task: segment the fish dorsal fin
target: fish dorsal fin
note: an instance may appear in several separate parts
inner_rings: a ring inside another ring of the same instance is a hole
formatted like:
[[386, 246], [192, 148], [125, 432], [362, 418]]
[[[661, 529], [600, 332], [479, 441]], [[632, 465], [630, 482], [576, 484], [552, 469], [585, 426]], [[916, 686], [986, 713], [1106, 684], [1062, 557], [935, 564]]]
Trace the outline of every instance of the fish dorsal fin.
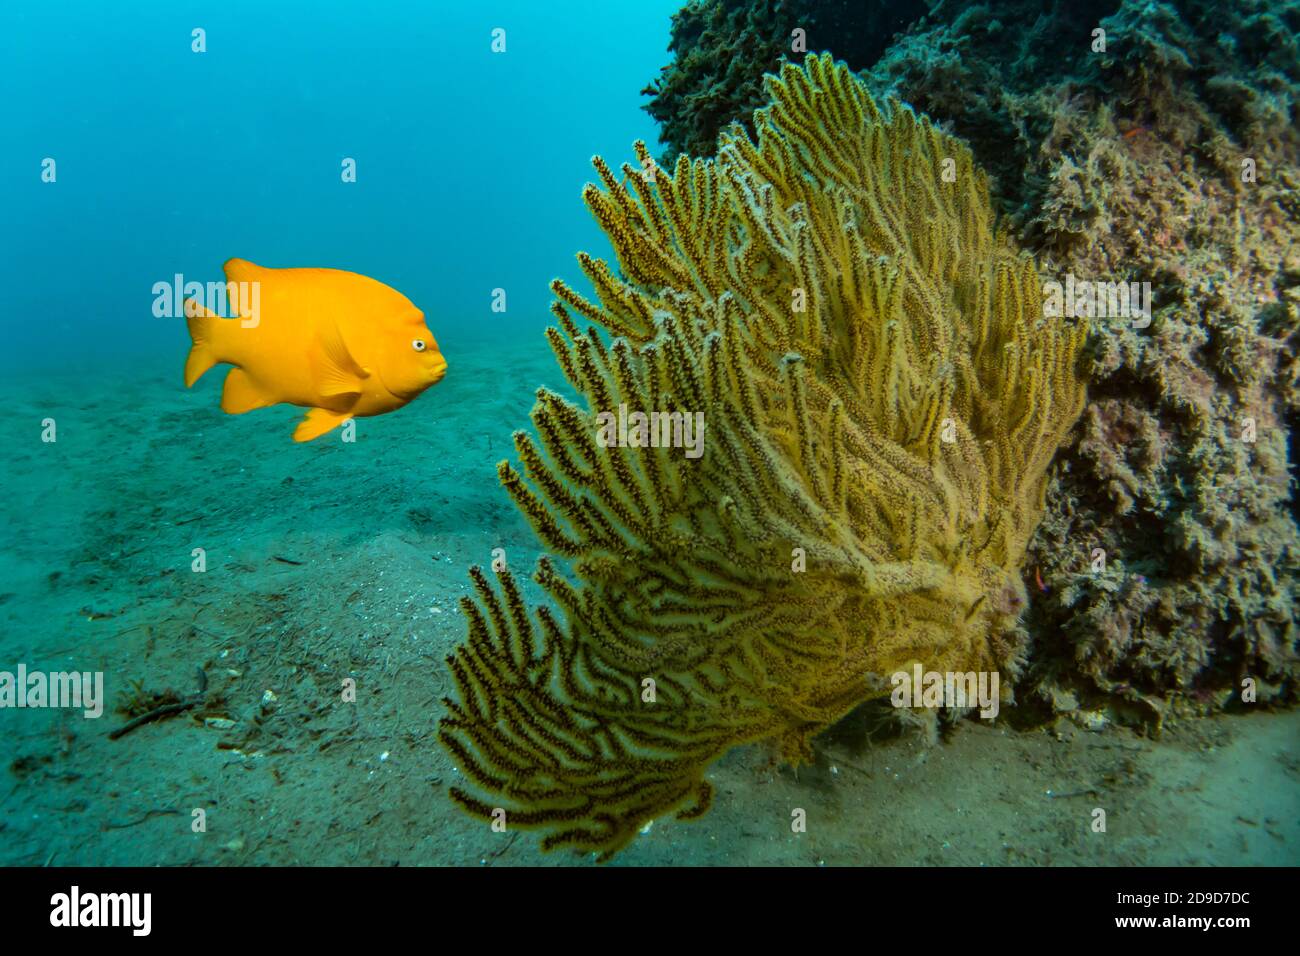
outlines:
[[231, 258], [224, 263], [223, 270], [228, 281], [240, 282], [245, 281], [256, 281], [264, 270], [253, 263], [239, 258]]
[[257, 286], [265, 282], [268, 270], [246, 260], [231, 257], [222, 266], [227, 280], [229, 308], [243, 319], [252, 318], [252, 304], [260, 299], [260, 292], [255, 290]]
[[314, 381], [319, 395], [328, 398], [360, 397], [363, 382], [371, 374], [356, 362], [335, 325], [327, 324], [318, 334], [311, 358]]

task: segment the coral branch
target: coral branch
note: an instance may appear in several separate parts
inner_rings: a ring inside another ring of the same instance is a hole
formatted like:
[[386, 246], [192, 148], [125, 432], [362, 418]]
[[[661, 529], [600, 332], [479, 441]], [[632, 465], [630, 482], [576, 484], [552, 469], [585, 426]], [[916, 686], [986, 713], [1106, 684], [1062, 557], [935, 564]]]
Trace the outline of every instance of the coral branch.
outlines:
[[[811, 737], [878, 692], [881, 677], [917, 662], [932, 670], [1016, 670], [1023, 589], [1017, 571], [1041, 510], [1048, 463], [1083, 407], [1084, 387], [1075, 370], [1084, 326], [1044, 318], [1035, 264], [994, 233], [986, 181], [966, 147], [899, 104], [877, 105], [847, 69], [823, 55], [766, 81], [770, 104], [755, 115], [756, 142], [737, 126], [724, 135], [717, 160], [686, 160], [629, 190], [598, 160], [602, 188], [589, 186], [583, 196], [613, 245], [621, 275], [585, 256], [579, 260], [598, 293], [599, 306], [556, 282], [561, 302], [618, 336], [609, 346], [594, 332], [580, 333], [561, 304], [548, 339], [585, 409], [543, 391], [532, 414], [542, 445], [516, 435], [524, 475], [501, 463], [503, 482], [546, 546], [571, 561], [567, 571], [544, 560], [535, 575], [563, 616], [527, 610], [508, 571], [495, 587], [476, 569], [477, 604], [467, 602], [470, 637], [450, 660], [459, 694], [439, 732], [468, 779], [493, 799], [452, 790], [458, 804], [482, 818], [501, 806], [510, 824], [546, 829], [543, 847], [570, 846], [611, 856], [657, 815], [699, 816], [709, 803], [708, 765], [736, 744], [771, 740], [792, 763], [809, 758]], [[620, 407], [705, 415], [705, 454], [696, 460], [661, 444], [596, 447], [597, 415]]]

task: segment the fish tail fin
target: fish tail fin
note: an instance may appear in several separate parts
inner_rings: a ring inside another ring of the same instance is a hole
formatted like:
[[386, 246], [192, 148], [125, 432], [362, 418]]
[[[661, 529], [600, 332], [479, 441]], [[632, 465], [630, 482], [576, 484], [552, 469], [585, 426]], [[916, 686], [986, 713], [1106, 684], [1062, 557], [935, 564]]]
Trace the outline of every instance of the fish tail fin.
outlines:
[[207, 371], [217, 364], [220, 360], [214, 348], [214, 340], [216, 332], [216, 323], [220, 321], [220, 317], [212, 313], [193, 300], [187, 300], [185, 304], [186, 323], [193, 343], [184, 367], [184, 379], [186, 387], [190, 387]]

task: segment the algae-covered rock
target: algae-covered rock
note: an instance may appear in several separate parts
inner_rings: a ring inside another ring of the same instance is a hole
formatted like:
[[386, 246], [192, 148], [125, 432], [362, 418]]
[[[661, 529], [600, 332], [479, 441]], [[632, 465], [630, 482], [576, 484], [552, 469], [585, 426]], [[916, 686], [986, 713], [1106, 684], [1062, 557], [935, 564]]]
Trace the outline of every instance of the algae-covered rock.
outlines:
[[903, 29], [926, 9], [923, 0], [858, 0], [854, 3], [817, 0], [689, 0], [673, 17], [670, 49], [675, 59], [642, 92], [653, 97], [645, 109], [661, 124], [662, 138], [668, 147], [664, 164], [670, 168], [679, 153], [702, 157], [713, 155], [718, 134], [729, 122], [738, 121], [753, 135], [752, 113], [766, 102], [762, 74], [778, 72], [784, 54], [801, 63], [802, 53], [827, 48], [833, 38], [835, 55], [853, 66], [874, 60], [885, 50], [894, 32]]

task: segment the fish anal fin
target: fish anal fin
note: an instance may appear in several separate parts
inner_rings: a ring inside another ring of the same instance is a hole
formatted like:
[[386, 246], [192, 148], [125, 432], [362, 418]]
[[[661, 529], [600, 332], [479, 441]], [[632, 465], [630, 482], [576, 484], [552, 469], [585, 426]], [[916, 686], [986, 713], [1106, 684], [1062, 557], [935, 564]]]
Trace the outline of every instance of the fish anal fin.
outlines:
[[360, 396], [362, 389], [362, 380], [369, 376], [369, 372], [359, 366], [349, 351], [336, 327], [331, 326], [324, 329], [318, 334], [311, 358], [314, 382], [319, 396], [326, 398], [343, 398]]
[[350, 412], [337, 412], [322, 408], [313, 408], [307, 412], [305, 416], [294, 431], [293, 438], [296, 442], [305, 442], [313, 440], [337, 427], [352, 417]]
[[239, 414], [276, 404], [276, 399], [267, 396], [264, 392], [242, 368], [232, 368], [225, 378], [221, 402], [221, 409], [228, 414]]

